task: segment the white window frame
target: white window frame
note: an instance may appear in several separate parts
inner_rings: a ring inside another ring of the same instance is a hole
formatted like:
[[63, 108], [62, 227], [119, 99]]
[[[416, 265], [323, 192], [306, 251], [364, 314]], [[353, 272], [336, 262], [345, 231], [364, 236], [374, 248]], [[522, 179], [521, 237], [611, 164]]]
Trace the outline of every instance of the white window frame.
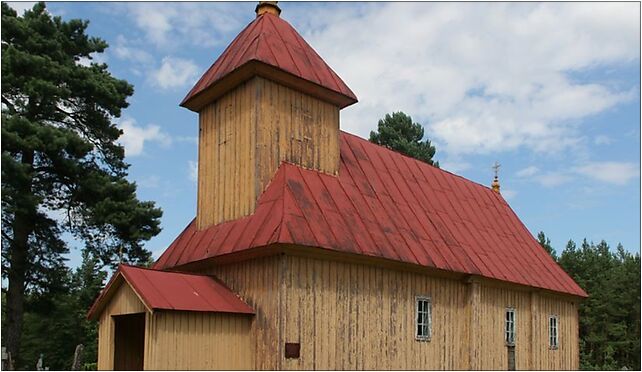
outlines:
[[[430, 296], [415, 296], [415, 337], [417, 341], [430, 341], [432, 334], [432, 301]], [[420, 327], [425, 333], [427, 334], [420, 334]], [[422, 307], [420, 308], [420, 303]], [[424, 308], [423, 306], [427, 306]]]
[[559, 347], [559, 318], [556, 314], [551, 314], [548, 319], [549, 339], [549, 348], [552, 350], [557, 350]]
[[516, 340], [516, 309], [513, 307], [506, 307], [504, 315], [504, 336], [505, 342], [507, 346], [515, 346]]

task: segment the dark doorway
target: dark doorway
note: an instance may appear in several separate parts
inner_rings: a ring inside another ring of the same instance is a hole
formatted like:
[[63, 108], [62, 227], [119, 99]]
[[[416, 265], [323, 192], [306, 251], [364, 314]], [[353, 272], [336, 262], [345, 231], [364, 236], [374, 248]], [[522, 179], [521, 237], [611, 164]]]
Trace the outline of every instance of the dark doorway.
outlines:
[[144, 352], [145, 324], [145, 313], [113, 316], [115, 326], [114, 349], [114, 370], [143, 370]]
[[513, 345], [509, 345], [507, 346], [508, 356], [508, 371], [512, 371], [516, 370], [515, 355], [515, 346]]

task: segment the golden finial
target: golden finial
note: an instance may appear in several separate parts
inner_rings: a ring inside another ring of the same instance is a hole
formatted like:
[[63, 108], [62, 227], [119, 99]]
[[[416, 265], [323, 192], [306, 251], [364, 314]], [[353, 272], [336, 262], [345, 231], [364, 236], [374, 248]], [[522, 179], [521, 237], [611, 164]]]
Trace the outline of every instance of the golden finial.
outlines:
[[259, 1], [258, 5], [256, 6], [255, 11], [257, 15], [257, 17], [263, 15], [261, 14], [269, 13], [278, 16], [280, 15], [281, 11], [280, 7], [277, 5], [278, 1]]
[[494, 171], [495, 174], [494, 179], [491, 185], [492, 190], [499, 194], [500, 192], [500, 186], [498, 178], [498, 175], [499, 169], [501, 165], [496, 161], [494, 165], [492, 167]]

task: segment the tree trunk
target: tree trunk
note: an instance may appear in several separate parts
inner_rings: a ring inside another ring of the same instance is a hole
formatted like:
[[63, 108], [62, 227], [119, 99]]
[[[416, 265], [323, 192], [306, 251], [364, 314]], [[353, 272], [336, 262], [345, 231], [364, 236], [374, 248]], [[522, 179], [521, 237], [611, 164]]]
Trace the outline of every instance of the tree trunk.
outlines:
[[[7, 311], [7, 328], [5, 336], [7, 351], [11, 353], [15, 365], [19, 360], [19, 351], [22, 332], [27, 267], [28, 240], [34, 229], [35, 208], [32, 204], [19, 197], [20, 202], [16, 206], [16, 212], [12, 226], [13, 234], [12, 241], [9, 246], [8, 255], [9, 266], [8, 271]], [[23, 152], [22, 161], [23, 165], [33, 167], [34, 151]], [[32, 192], [31, 176], [28, 181], [21, 185], [21, 191], [30, 196]]]

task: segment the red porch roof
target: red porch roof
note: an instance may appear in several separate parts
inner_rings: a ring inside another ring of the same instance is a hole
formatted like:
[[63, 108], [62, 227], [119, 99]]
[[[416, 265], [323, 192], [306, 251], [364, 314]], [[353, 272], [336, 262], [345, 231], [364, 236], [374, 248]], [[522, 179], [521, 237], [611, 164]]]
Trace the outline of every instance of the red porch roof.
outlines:
[[255, 312], [235, 294], [221, 282], [210, 276], [184, 273], [162, 271], [137, 267], [121, 264], [115, 274], [96, 300], [89, 311], [88, 318], [93, 319], [98, 316], [117, 288], [124, 282], [130, 285], [139, 298], [150, 311], [157, 310], [167, 310], [253, 314]]
[[382, 258], [462, 273], [471, 274], [579, 296], [586, 296], [585, 292], [563, 271], [537, 242], [502, 197], [485, 186], [374, 144], [342, 131], [340, 148], [341, 162], [338, 177], [284, 163], [277, 172], [267, 189], [260, 197], [254, 215], [198, 231], [193, 220], [154, 264], [157, 269], [171, 268], [192, 262], [276, 243], [289, 243]]

